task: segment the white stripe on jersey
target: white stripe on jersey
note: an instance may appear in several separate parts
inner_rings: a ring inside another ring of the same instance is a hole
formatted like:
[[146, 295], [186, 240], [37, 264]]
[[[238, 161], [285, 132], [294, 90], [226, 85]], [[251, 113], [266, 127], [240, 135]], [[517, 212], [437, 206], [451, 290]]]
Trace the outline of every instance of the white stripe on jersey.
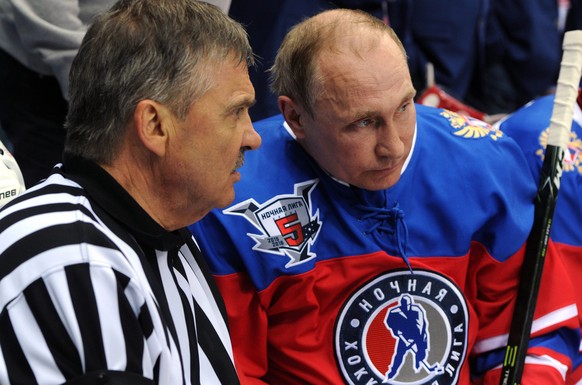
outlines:
[[84, 351], [83, 343], [80, 330], [77, 321], [73, 304], [70, 295], [64, 295], [69, 290], [64, 269], [60, 269], [50, 273], [43, 278], [52, 301], [61, 320], [64, 320], [63, 324], [67, 331], [75, 346], [79, 352], [81, 357], [84, 357], [83, 351]]
[[[548, 314], [533, 321], [532, 328], [532, 333], [533, 333], [546, 327], [553, 324], [558, 324], [573, 318], [577, 318], [577, 310], [576, 305], [570, 305]], [[508, 334], [505, 334], [475, 342], [474, 351], [476, 353], [480, 353], [493, 350], [507, 346]]]
[[121, 323], [120, 313], [114, 310], [119, 309], [119, 304], [116, 291], [107, 289], [117, 287], [117, 282], [115, 276], [112, 270], [106, 268], [92, 267], [90, 271], [91, 279], [95, 294], [100, 322], [102, 329], [107, 331], [107, 338], [103, 338], [103, 343], [108, 367], [112, 370], [117, 370], [121, 371], [125, 369], [127, 364], [126, 353], [126, 345], [118, 342], [124, 340], [124, 336]]
[[[52, 359], [52, 355], [39, 328], [34, 316], [31, 312], [23, 295], [21, 295], [7, 307], [8, 314], [14, 330], [15, 334], [36, 378], [47, 384], [55, 384], [64, 383], [66, 380], [56, 368], [55, 363]], [[43, 362], [36, 357], [39, 353], [47, 362]]]
[[220, 385], [220, 381], [216, 375], [212, 366], [206, 354], [202, 348], [198, 345], [198, 349], [200, 368], [200, 372], [206, 374], [206, 384], [211, 385]]
[[[220, 337], [222, 342], [230, 356], [232, 361], [233, 357], [232, 348], [226, 323], [215, 301], [210, 304], [210, 300], [213, 296], [209, 286], [199, 266], [195, 261], [194, 257], [186, 246], [183, 246], [180, 250], [191, 270], [184, 266], [184, 269], [188, 275], [188, 280], [191, 285], [191, 290], [194, 294], [197, 302], [211, 321]], [[195, 277], [191, 276], [192, 272], [194, 273]]]
[[0, 384], [9, 384], [9, 380], [6, 366], [5, 364], [5, 360], [1, 348], [0, 350]]
[[547, 327], [553, 325], [558, 324], [566, 320], [573, 318], [577, 318], [578, 314], [576, 305], [575, 304], [568, 306], [546, 314], [542, 317], [535, 319], [532, 324], [532, 334]]
[[529, 364], [544, 365], [552, 367], [556, 369], [560, 373], [563, 380], [565, 380], [567, 371], [568, 371], [568, 366], [563, 364], [555, 359], [547, 355], [543, 355], [539, 356], [527, 356], [524, 363]]
[[[178, 336], [188, 337], [188, 328], [185, 322], [184, 308], [183, 308], [180, 297], [180, 292], [177, 287], [173, 283], [173, 279], [172, 272], [168, 269], [167, 252], [156, 251], [156, 259], [158, 263], [158, 267], [163, 284], [163, 288], [166, 296], [174, 325]], [[184, 376], [189, 378], [190, 370], [190, 341], [186, 338], [178, 338], [178, 342], [182, 359], [182, 361]], [[184, 381], [188, 382], [186, 377]]]

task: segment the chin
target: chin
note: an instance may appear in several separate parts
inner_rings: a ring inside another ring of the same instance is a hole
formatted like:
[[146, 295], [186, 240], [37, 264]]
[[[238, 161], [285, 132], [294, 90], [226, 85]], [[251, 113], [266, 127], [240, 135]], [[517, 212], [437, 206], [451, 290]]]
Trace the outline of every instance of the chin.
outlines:
[[223, 197], [219, 200], [218, 201], [215, 207], [216, 208], [224, 208], [232, 204], [235, 198], [234, 189], [230, 189], [232, 190], [228, 193], [223, 195]]
[[397, 178], [391, 177], [393, 178], [388, 178], [383, 180], [371, 181], [366, 182], [368, 183], [363, 183], [362, 189], [363, 188], [370, 191], [376, 191], [385, 190], [393, 186], [398, 182], [400, 178], [396, 177]]

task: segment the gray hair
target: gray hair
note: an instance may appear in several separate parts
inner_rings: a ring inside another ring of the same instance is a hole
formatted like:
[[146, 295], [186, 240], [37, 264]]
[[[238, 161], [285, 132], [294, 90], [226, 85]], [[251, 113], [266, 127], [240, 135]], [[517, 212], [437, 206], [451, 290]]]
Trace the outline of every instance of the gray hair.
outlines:
[[149, 99], [167, 105], [179, 119], [184, 119], [191, 105], [213, 86], [213, 65], [228, 58], [234, 58], [247, 65], [253, 65], [254, 59], [246, 32], [242, 26], [224, 14], [218, 7], [195, 0], [121, 0], [109, 10], [98, 17], [86, 33], [78, 53], [73, 62], [70, 74], [70, 104], [65, 126], [67, 133], [65, 152], [105, 164], [110, 163], [117, 153], [121, 139], [139, 101]]
[[317, 60], [324, 50], [333, 50], [342, 45], [341, 37], [347, 35], [347, 31], [362, 28], [378, 32], [379, 36], [388, 36], [394, 40], [406, 58], [405, 49], [393, 29], [371, 14], [359, 10], [336, 9], [326, 11], [305, 20], [294, 26], [285, 37], [282, 44], [277, 53], [274, 64], [270, 69], [270, 83], [272, 91], [279, 96], [284, 95], [290, 97], [300, 105], [313, 117], [314, 113], [313, 107], [316, 97], [321, 90], [321, 80], [318, 76]]

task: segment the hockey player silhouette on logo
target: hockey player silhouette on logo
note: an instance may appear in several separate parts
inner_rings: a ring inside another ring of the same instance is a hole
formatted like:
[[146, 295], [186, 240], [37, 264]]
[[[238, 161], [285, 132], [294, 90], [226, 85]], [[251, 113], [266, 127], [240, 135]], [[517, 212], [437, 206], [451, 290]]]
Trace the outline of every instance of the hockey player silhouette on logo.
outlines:
[[417, 374], [422, 366], [429, 372], [442, 373], [442, 368], [437, 365], [429, 365], [426, 361], [427, 355], [429, 350], [426, 313], [422, 307], [414, 303], [412, 298], [409, 294], [405, 294], [400, 297], [398, 305], [391, 309], [387, 314], [385, 320], [385, 324], [393, 336], [397, 339], [395, 349], [389, 369], [386, 374], [385, 382], [395, 377], [399, 372], [405, 358], [406, 354], [410, 352], [414, 357], [414, 369]]

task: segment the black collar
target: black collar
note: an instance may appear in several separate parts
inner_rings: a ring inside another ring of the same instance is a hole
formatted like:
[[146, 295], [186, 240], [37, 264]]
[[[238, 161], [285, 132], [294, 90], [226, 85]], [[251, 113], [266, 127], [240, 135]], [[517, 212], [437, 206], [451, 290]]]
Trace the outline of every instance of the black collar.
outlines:
[[134, 235], [137, 240], [157, 249], [168, 251], [181, 247], [186, 242], [186, 237], [190, 237], [190, 233], [183, 228], [172, 232], [167, 231], [157, 223], [109, 173], [97, 164], [84, 158], [64, 153], [62, 173], [66, 177], [80, 184], [86, 191], [89, 198], [104, 211]]

